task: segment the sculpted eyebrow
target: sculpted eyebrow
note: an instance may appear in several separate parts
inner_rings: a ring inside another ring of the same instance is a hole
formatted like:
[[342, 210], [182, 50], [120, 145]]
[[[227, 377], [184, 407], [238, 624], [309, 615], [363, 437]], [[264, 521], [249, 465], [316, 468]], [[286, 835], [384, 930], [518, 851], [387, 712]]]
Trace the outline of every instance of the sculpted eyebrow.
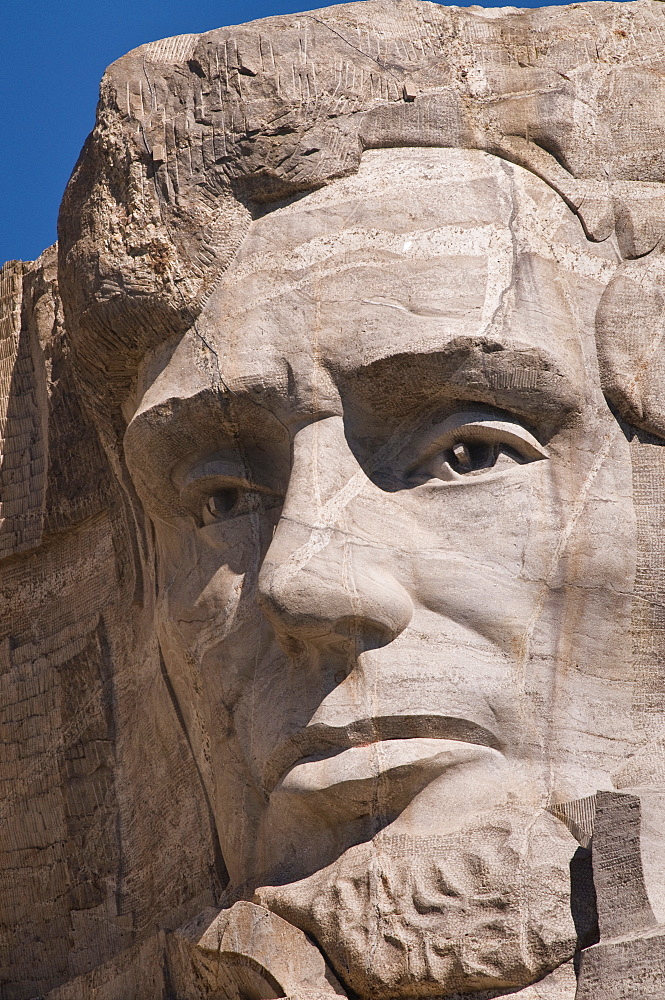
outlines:
[[194, 462], [217, 453], [238, 450], [238, 456], [245, 454], [245, 447], [261, 450], [264, 444], [272, 451], [270, 444], [278, 439], [283, 427], [266, 406], [260, 405], [243, 390], [228, 393], [207, 389], [191, 396], [165, 399], [135, 416], [125, 433], [124, 446], [125, 456], [138, 492], [148, 501], [173, 510], [179, 506], [178, 490], [172, 478], [180, 463]]
[[394, 355], [377, 360], [352, 372], [345, 372], [342, 377], [344, 383], [357, 399], [367, 404], [376, 412], [395, 412], [396, 405], [403, 401], [402, 413], [457, 399], [481, 402], [507, 409], [514, 409], [535, 417], [559, 417], [579, 409], [584, 393], [574, 373], [568, 371], [562, 359], [539, 348], [523, 345], [508, 346], [475, 338], [456, 338], [440, 351], [426, 354], [414, 353]]
[[125, 435], [125, 451], [130, 456], [143, 456], [152, 463], [171, 466], [186, 454], [195, 454], [213, 446], [230, 443], [237, 437], [252, 436], [266, 438], [273, 437], [275, 432], [269, 412], [243, 391], [221, 391], [206, 389], [190, 397], [173, 397], [160, 402], [141, 412], [132, 420]]

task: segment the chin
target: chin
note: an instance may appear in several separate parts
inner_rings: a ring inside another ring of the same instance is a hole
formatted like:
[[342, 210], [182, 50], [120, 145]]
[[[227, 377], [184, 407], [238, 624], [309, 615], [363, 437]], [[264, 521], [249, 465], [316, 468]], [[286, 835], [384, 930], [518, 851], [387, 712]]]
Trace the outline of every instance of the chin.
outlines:
[[493, 997], [528, 986], [573, 957], [578, 942], [570, 907], [570, 863], [578, 845], [564, 826], [548, 813], [506, 808], [474, 817], [465, 827], [444, 836], [391, 835], [389, 828], [370, 842], [352, 847], [326, 868], [299, 882], [257, 889], [256, 900], [315, 938], [342, 983], [365, 1000], [403, 1000], [422, 997], [445, 997], [482, 991]]

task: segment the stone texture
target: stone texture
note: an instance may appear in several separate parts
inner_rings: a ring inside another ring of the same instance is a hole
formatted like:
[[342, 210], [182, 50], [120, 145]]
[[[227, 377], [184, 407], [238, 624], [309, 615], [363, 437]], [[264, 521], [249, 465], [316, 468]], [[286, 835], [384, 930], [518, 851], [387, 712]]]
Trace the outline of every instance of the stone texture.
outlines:
[[[32, 265], [7, 264], [0, 274], [2, 353], [3, 460], [1, 470], [3, 559], [0, 565], [2, 640], [0, 647], [1, 700], [0, 977], [3, 999], [37, 996], [106, 962], [160, 924], [175, 926], [188, 916], [192, 887], [202, 906], [215, 898], [208, 817], [195, 796], [183, 809], [180, 794], [198, 778], [158, 662], [148, 660], [149, 634], [143, 639], [135, 602], [135, 541], [131, 513], [76, 389], [58, 294], [54, 250], [49, 250]], [[168, 857], [174, 850], [187, 877], [176, 879]]]
[[110, 67], [102, 82], [98, 117], [63, 198], [58, 244], [33, 263], [10, 262], [0, 271], [0, 657], [1, 689], [0, 980], [3, 1000], [262, 1000], [290, 998], [612, 1000], [665, 996], [665, 647], [664, 274], [665, 7], [654, 0], [523, 10], [444, 7], [421, 0], [368, 0], [145, 44]]
[[184, 1000], [195, 1000], [213, 994], [233, 1000], [249, 995], [264, 997], [301, 996], [306, 1000], [333, 998], [346, 995], [327, 965], [320, 951], [302, 931], [273, 913], [252, 903], [240, 901], [227, 910], [208, 909], [171, 937], [168, 957], [169, 977], [176, 994]]
[[640, 849], [640, 800], [638, 796], [601, 791], [598, 796], [593, 837], [593, 858], [594, 880], [597, 895], [601, 942], [581, 952], [579, 985], [575, 1000], [585, 1000], [602, 996], [615, 1000], [636, 1000], [640, 998], [657, 998], [663, 996], [663, 967], [665, 960], [665, 926], [657, 923], [645, 888]]

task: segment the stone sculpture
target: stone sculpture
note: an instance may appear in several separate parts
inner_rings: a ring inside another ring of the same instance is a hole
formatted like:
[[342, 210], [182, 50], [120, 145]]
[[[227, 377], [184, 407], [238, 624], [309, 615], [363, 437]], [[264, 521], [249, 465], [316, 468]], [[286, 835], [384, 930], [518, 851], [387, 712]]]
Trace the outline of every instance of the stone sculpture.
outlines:
[[32, 264], [11, 262], [0, 272], [2, 594], [3, 834], [0, 846], [3, 999], [187, 1000], [493, 998], [581, 1000], [665, 997], [665, 670], [664, 256], [665, 8], [655, 0], [523, 10], [444, 7], [421, 0], [368, 0], [145, 45], [114, 63], [103, 79], [97, 121], [64, 195], [57, 245]]

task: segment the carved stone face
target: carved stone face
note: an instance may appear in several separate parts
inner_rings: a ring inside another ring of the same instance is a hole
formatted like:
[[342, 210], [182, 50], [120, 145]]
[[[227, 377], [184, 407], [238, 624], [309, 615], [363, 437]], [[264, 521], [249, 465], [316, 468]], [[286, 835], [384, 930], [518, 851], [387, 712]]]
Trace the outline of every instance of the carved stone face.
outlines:
[[158, 634], [163, 656], [211, 802], [233, 894], [257, 897], [317, 938], [342, 977], [362, 995], [422, 995], [529, 981], [573, 954], [576, 939], [569, 913], [568, 862], [578, 845], [545, 808], [611, 787], [610, 775], [630, 744], [627, 640], [635, 545], [628, 446], [601, 393], [593, 336], [594, 310], [616, 264], [613, 248], [588, 244], [576, 219], [549, 186], [520, 168], [478, 151], [401, 149], [366, 153], [359, 174], [277, 208], [256, 219], [235, 260], [184, 341], [145, 364], [125, 442], [128, 465], [156, 530], [159, 583]]

